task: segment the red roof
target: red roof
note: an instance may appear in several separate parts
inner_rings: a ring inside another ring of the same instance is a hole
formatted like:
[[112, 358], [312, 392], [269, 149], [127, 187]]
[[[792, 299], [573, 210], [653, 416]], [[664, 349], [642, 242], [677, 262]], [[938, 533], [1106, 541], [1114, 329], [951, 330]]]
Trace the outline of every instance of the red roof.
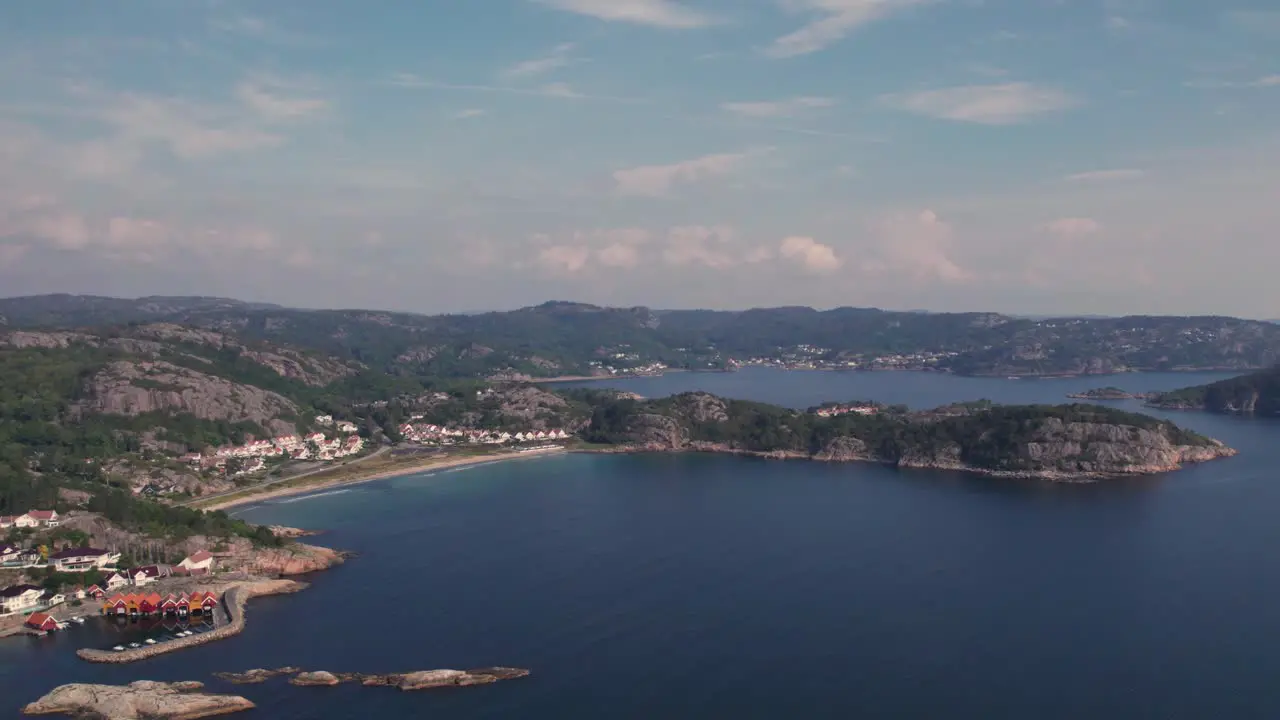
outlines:
[[56, 516], [56, 511], [48, 510], [32, 510], [27, 513], [28, 516], [38, 520], [48, 520]]
[[25, 624], [29, 627], [44, 630], [52, 630], [57, 628], [57, 621], [49, 615], [45, 613], [33, 613], [27, 620]]
[[196, 564], [213, 559], [213, 555], [207, 550], [200, 550], [186, 559], [192, 564]]

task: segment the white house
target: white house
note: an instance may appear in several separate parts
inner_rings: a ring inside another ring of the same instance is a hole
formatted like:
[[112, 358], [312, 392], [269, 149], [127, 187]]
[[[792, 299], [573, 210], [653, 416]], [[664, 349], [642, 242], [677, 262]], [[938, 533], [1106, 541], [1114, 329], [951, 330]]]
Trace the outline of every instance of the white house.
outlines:
[[336, 426], [338, 431], [346, 434], [350, 434], [358, 432], [358, 428], [354, 423], [347, 421], [337, 421]]
[[334, 421], [332, 415], [319, 415], [315, 417], [316, 424], [321, 425], [327, 426], [332, 425]]
[[67, 599], [65, 595], [60, 593], [56, 593], [51, 595], [48, 601], [48, 606], [53, 606], [65, 603]]
[[127, 576], [119, 572], [114, 572], [105, 579], [105, 586], [108, 591], [131, 584]]
[[0, 544], [0, 563], [16, 562], [21, 554], [21, 550], [11, 545], [5, 544]]
[[14, 527], [23, 528], [31, 528], [43, 526], [50, 527], [54, 527], [58, 526], [60, 517], [55, 510], [31, 510], [25, 514], [14, 518]]
[[167, 566], [148, 565], [131, 570], [129, 576], [134, 585], [140, 587], [147, 585], [169, 575]]
[[44, 591], [37, 586], [29, 585], [15, 585], [0, 590], [0, 610], [6, 613], [15, 613], [39, 605]]
[[0, 529], [5, 529], [14, 527], [15, 522], [15, 518], [12, 516], [0, 516]]
[[64, 572], [84, 572], [94, 569], [101, 569], [115, 564], [120, 558], [120, 554], [104, 550], [92, 548], [72, 548], [57, 552], [49, 557], [49, 561], [58, 570]]
[[179, 563], [178, 567], [189, 573], [196, 574], [210, 571], [214, 561], [213, 555], [205, 550], [201, 550], [186, 558]]

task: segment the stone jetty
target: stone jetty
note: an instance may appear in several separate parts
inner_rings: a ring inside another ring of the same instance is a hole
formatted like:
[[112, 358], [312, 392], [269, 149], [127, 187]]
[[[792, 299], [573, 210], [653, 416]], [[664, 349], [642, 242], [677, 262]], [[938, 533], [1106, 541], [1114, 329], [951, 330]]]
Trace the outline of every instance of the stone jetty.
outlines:
[[163, 654], [206, 644], [238, 634], [243, 631], [245, 624], [245, 605], [249, 599], [256, 597], [297, 592], [307, 587], [306, 583], [284, 579], [246, 582], [235, 585], [226, 590], [223, 596], [223, 604], [215, 616], [216, 629], [204, 633], [134, 649], [116, 651], [86, 648], [77, 651], [78, 657], [89, 662], [119, 664], [135, 662]]

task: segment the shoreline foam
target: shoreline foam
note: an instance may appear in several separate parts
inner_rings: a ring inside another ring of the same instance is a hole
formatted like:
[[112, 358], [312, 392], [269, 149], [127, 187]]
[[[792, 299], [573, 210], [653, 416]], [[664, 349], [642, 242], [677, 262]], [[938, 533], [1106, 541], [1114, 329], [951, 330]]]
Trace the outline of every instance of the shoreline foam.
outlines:
[[564, 448], [546, 450], [425, 460], [419, 464], [388, 470], [354, 478], [336, 478], [311, 484], [279, 488], [214, 503], [198, 508], [205, 511], [224, 510], [280, 498], [314, 494], [318, 491], [332, 491], [337, 488], [344, 488], [375, 481], [432, 471], [458, 469], [465, 467], [547, 456], [567, 452]]

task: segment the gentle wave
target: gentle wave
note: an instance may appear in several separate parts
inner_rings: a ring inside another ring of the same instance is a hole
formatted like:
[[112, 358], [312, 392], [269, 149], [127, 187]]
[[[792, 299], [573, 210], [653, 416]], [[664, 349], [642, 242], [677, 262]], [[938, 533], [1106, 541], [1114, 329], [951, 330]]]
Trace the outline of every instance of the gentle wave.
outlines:
[[297, 497], [278, 500], [271, 504], [289, 504], [306, 500], [322, 497], [352, 492], [349, 488], [330, 491]]

